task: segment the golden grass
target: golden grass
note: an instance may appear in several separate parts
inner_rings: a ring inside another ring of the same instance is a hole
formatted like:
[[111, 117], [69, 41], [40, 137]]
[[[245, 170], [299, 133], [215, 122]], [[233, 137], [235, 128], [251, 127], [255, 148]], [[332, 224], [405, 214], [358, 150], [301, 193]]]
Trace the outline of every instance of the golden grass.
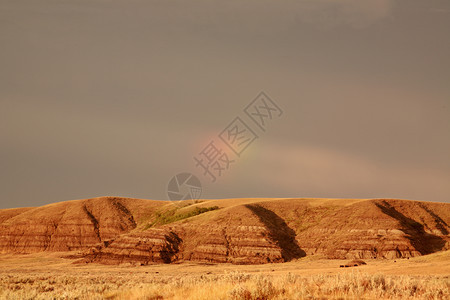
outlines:
[[191, 263], [172, 264], [168, 265], [158, 264], [141, 267], [96, 265], [72, 265], [73, 260], [61, 258], [61, 253], [40, 253], [28, 255], [15, 255], [9, 254], [0, 256], [0, 299], [180, 299], [184, 300], [193, 299], [338, 299], [447, 299], [450, 294], [450, 251], [427, 256], [398, 260], [366, 260], [367, 265], [353, 268], [339, 268], [339, 264], [345, 264], [345, 260], [329, 260], [317, 257], [306, 257], [289, 263], [257, 265], [244, 265]]
[[418, 257], [414, 258], [414, 261], [417, 262], [446, 262], [450, 261], [450, 250], [446, 250], [448, 251], [442, 251], [428, 255]]
[[143, 229], [145, 230], [152, 227], [169, 224], [175, 222], [193, 217], [207, 212], [220, 209], [218, 206], [213, 206], [211, 207], [194, 207], [187, 211], [181, 213], [176, 209], [167, 210], [163, 211], [157, 211], [153, 220], [146, 225]]
[[208, 274], [184, 276], [165, 276], [133, 274], [117, 276], [105, 274], [101, 275], [91, 275], [87, 274], [55, 276], [51, 274], [43, 275], [36, 275], [30, 274], [2, 276], [0, 280], [0, 298], [5, 299], [181, 299], [248, 299], [359, 299], [446, 299], [450, 293], [450, 285], [448, 277], [438, 277], [434, 276], [420, 277], [403, 275], [399, 276], [363, 273], [356, 270], [350, 273], [327, 275], [320, 274], [309, 276], [299, 275], [288, 273], [278, 275], [245, 273], [236, 271], [220, 275]]

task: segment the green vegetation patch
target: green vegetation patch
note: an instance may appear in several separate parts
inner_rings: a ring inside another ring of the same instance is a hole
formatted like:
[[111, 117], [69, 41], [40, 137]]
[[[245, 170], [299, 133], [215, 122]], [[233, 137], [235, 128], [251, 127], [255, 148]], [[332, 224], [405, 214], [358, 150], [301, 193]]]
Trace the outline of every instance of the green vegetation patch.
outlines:
[[166, 211], [160, 212], [155, 212], [155, 219], [150, 223], [146, 225], [144, 229], [146, 229], [157, 226], [172, 223], [181, 220], [193, 217], [200, 214], [219, 209], [219, 206], [213, 206], [211, 207], [196, 207], [192, 210], [185, 212], [181, 213], [177, 213], [178, 209], [174, 209]]

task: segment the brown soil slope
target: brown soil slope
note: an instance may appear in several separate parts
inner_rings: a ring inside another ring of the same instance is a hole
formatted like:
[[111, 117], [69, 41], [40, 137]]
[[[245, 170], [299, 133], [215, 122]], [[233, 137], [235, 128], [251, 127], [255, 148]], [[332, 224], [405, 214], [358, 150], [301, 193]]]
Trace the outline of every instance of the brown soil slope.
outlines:
[[162, 204], [157, 201], [108, 197], [81, 200], [76, 200], [52, 204], [36, 208], [28, 208], [13, 213], [10, 209], [0, 211], [0, 252], [29, 253], [44, 251], [67, 251], [83, 249], [87, 249], [93, 246], [107, 241], [119, 235], [130, 231], [135, 228], [137, 224], [135, 218], [143, 204], [147, 210]]
[[388, 199], [363, 200], [351, 199], [231, 199], [203, 201], [199, 203], [187, 203], [181, 208], [171, 202], [109, 197], [62, 202], [41, 207], [12, 210], [0, 210], [0, 251], [10, 253], [28, 253], [44, 251], [60, 251], [81, 250], [82, 262], [95, 262], [113, 264], [127, 262], [135, 264], [166, 263], [186, 261], [230, 262], [240, 264], [276, 262], [283, 262], [309, 255], [319, 255], [328, 258], [350, 259], [365, 258], [398, 258], [425, 255], [450, 248], [450, 204]]

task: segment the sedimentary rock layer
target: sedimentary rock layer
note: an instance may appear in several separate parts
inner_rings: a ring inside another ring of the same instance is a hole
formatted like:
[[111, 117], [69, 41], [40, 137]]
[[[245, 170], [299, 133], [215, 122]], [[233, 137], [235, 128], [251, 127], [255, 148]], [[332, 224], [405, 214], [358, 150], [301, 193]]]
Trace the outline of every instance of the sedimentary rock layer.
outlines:
[[[35, 208], [28, 208], [0, 210], [0, 251], [4, 253], [29, 253], [45, 251], [77, 251], [81, 263], [95, 263], [111, 264], [130, 263], [134, 264], [167, 263], [186, 261], [245, 264], [255, 264], [273, 262], [283, 262], [309, 255], [318, 255], [328, 258], [350, 259], [369, 258], [396, 258], [418, 256], [449, 249], [450, 233], [450, 204], [401, 200], [378, 199], [372, 200], [338, 199], [250, 199], [212, 200], [195, 203], [182, 208], [170, 202], [110, 197], [62, 202]], [[195, 215], [192, 211], [213, 206], [220, 208]]]

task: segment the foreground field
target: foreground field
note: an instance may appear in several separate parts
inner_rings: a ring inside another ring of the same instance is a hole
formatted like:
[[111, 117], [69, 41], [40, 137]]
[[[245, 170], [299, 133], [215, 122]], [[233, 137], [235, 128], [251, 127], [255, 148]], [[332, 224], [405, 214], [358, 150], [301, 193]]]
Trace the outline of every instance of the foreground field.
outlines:
[[0, 260], [0, 299], [7, 299], [318, 299], [448, 299], [450, 292], [450, 255], [448, 251], [418, 258], [395, 260], [367, 260], [367, 265], [351, 268], [338, 268], [347, 261], [304, 258], [290, 263], [257, 265], [203, 264], [188, 263], [165, 265], [132, 266], [74, 265], [72, 260], [61, 258], [61, 254], [39, 254], [15, 256], [11, 255], [2, 256]]

